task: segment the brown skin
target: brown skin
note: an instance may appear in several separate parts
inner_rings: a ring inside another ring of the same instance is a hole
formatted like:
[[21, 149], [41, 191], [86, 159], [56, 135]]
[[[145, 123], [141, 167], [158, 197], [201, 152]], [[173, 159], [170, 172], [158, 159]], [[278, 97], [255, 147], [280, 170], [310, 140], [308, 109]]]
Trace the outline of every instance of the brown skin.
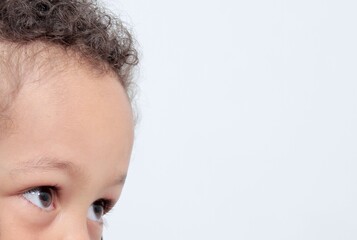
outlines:
[[[13, 105], [11, 111], [14, 124], [12, 134], [0, 141], [0, 239], [9, 240], [25, 239], [30, 240], [69, 240], [100, 239], [102, 231], [102, 220], [93, 220], [88, 213], [93, 203], [100, 199], [109, 199], [115, 203], [119, 197], [127, 171], [133, 142], [133, 119], [130, 103], [123, 88], [115, 75], [110, 73], [96, 74], [90, 68], [68, 58], [69, 63], [66, 70], [50, 74], [51, 68], [39, 75], [36, 71], [28, 73], [26, 80]], [[40, 186], [55, 186], [59, 189], [54, 194], [50, 209], [43, 209], [29, 200], [27, 191]]]

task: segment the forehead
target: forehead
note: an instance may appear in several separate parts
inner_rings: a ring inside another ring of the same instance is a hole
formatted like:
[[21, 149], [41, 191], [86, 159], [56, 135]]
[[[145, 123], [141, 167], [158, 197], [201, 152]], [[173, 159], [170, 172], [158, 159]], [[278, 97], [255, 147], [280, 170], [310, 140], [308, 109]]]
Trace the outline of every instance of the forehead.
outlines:
[[[44, 86], [51, 84], [53, 87], [58, 85], [57, 92], [63, 92], [67, 83], [66, 79], [72, 81], [71, 83], [76, 84], [75, 78], [68, 78], [68, 76], [85, 72], [93, 78], [102, 79], [104, 75], [107, 75], [112, 73], [106, 63], [89, 58], [71, 49], [65, 49], [56, 45], [52, 45], [38, 41], [26, 45], [8, 42], [0, 41], [0, 131], [0, 139], [5, 136], [6, 130], [12, 127], [11, 114], [9, 113], [14, 101], [17, 97], [19, 92], [24, 84], [31, 87], [31, 83], [40, 83]], [[57, 100], [65, 97], [58, 93]], [[83, 77], [80, 77], [76, 79], [82, 81]], [[117, 76], [112, 77], [119, 80]], [[56, 77], [60, 75], [63, 77]]]
[[63, 158], [73, 162], [83, 168], [103, 168], [104, 162], [108, 173], [117, 174], [117, 172], [127, 168], [132, 146], [133, 136], [133, 122], [131, 109], [129, 101], [123, 88], [115, 75], [108, 73], [99, 74], [93, 71], [86, 65], [80, 62], [64, 58], [62, 68], [41, 70], [41, 68], [34, 69], [26, 74], [26, 78], [20, 90], [11, 106], [11, 119], [13, 123], [13, 128], [10, 136], [0, 140], [0, 155], [11, 155], [14, 162], [19, 162], [43, 155], [59, 158]]

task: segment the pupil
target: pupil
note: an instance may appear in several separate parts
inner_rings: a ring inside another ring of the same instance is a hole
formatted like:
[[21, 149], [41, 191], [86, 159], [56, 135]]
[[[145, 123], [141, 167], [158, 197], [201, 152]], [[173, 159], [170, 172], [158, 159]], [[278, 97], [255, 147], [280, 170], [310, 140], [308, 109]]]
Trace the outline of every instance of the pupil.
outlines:
[[94, 205], [94, 212], [97, 218], [100, 219], [102, 217], [103, 213], [103, 211], [104, 211], [102, 206], [98, 205]]
[[52, 199], [51, 193], [50, 193], [46, 191], [40, 191], [39, 196], [39, 198], [44, 207], [49, 207], [51, 205]]

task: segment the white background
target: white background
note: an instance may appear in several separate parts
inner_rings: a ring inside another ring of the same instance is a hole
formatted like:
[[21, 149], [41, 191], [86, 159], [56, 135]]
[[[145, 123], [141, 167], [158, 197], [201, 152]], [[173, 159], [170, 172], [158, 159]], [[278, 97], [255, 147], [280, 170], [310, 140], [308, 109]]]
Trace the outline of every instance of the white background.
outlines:
[[289, 0], [182, 0], [178, 1], [158, 0], [106, 0], [107, 5], [133, 27], [142, 55], [138, 83], [140, 87], [138, 105], [141, 118], [137, 127], [136, 143], [128, 178], [119, 204], [109, 216], [104, 239], [124, 240], [258, 240], [301, 239], [342, 240], [357, 239], [357, 24], [357, 2], [344, 0]]

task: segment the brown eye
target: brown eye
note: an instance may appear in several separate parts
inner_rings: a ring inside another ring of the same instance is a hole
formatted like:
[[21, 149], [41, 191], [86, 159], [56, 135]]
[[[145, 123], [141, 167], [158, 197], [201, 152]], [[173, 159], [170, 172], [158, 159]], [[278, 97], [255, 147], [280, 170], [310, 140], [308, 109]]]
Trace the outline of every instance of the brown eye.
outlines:
[[31, 203], [41, 209], [48, 211], [52, 210], [54, 208], [53, 204], [54, 194], [54, 189], [51, 187], [38, 187], [28, 191], [23, 194], [23, 197]]

